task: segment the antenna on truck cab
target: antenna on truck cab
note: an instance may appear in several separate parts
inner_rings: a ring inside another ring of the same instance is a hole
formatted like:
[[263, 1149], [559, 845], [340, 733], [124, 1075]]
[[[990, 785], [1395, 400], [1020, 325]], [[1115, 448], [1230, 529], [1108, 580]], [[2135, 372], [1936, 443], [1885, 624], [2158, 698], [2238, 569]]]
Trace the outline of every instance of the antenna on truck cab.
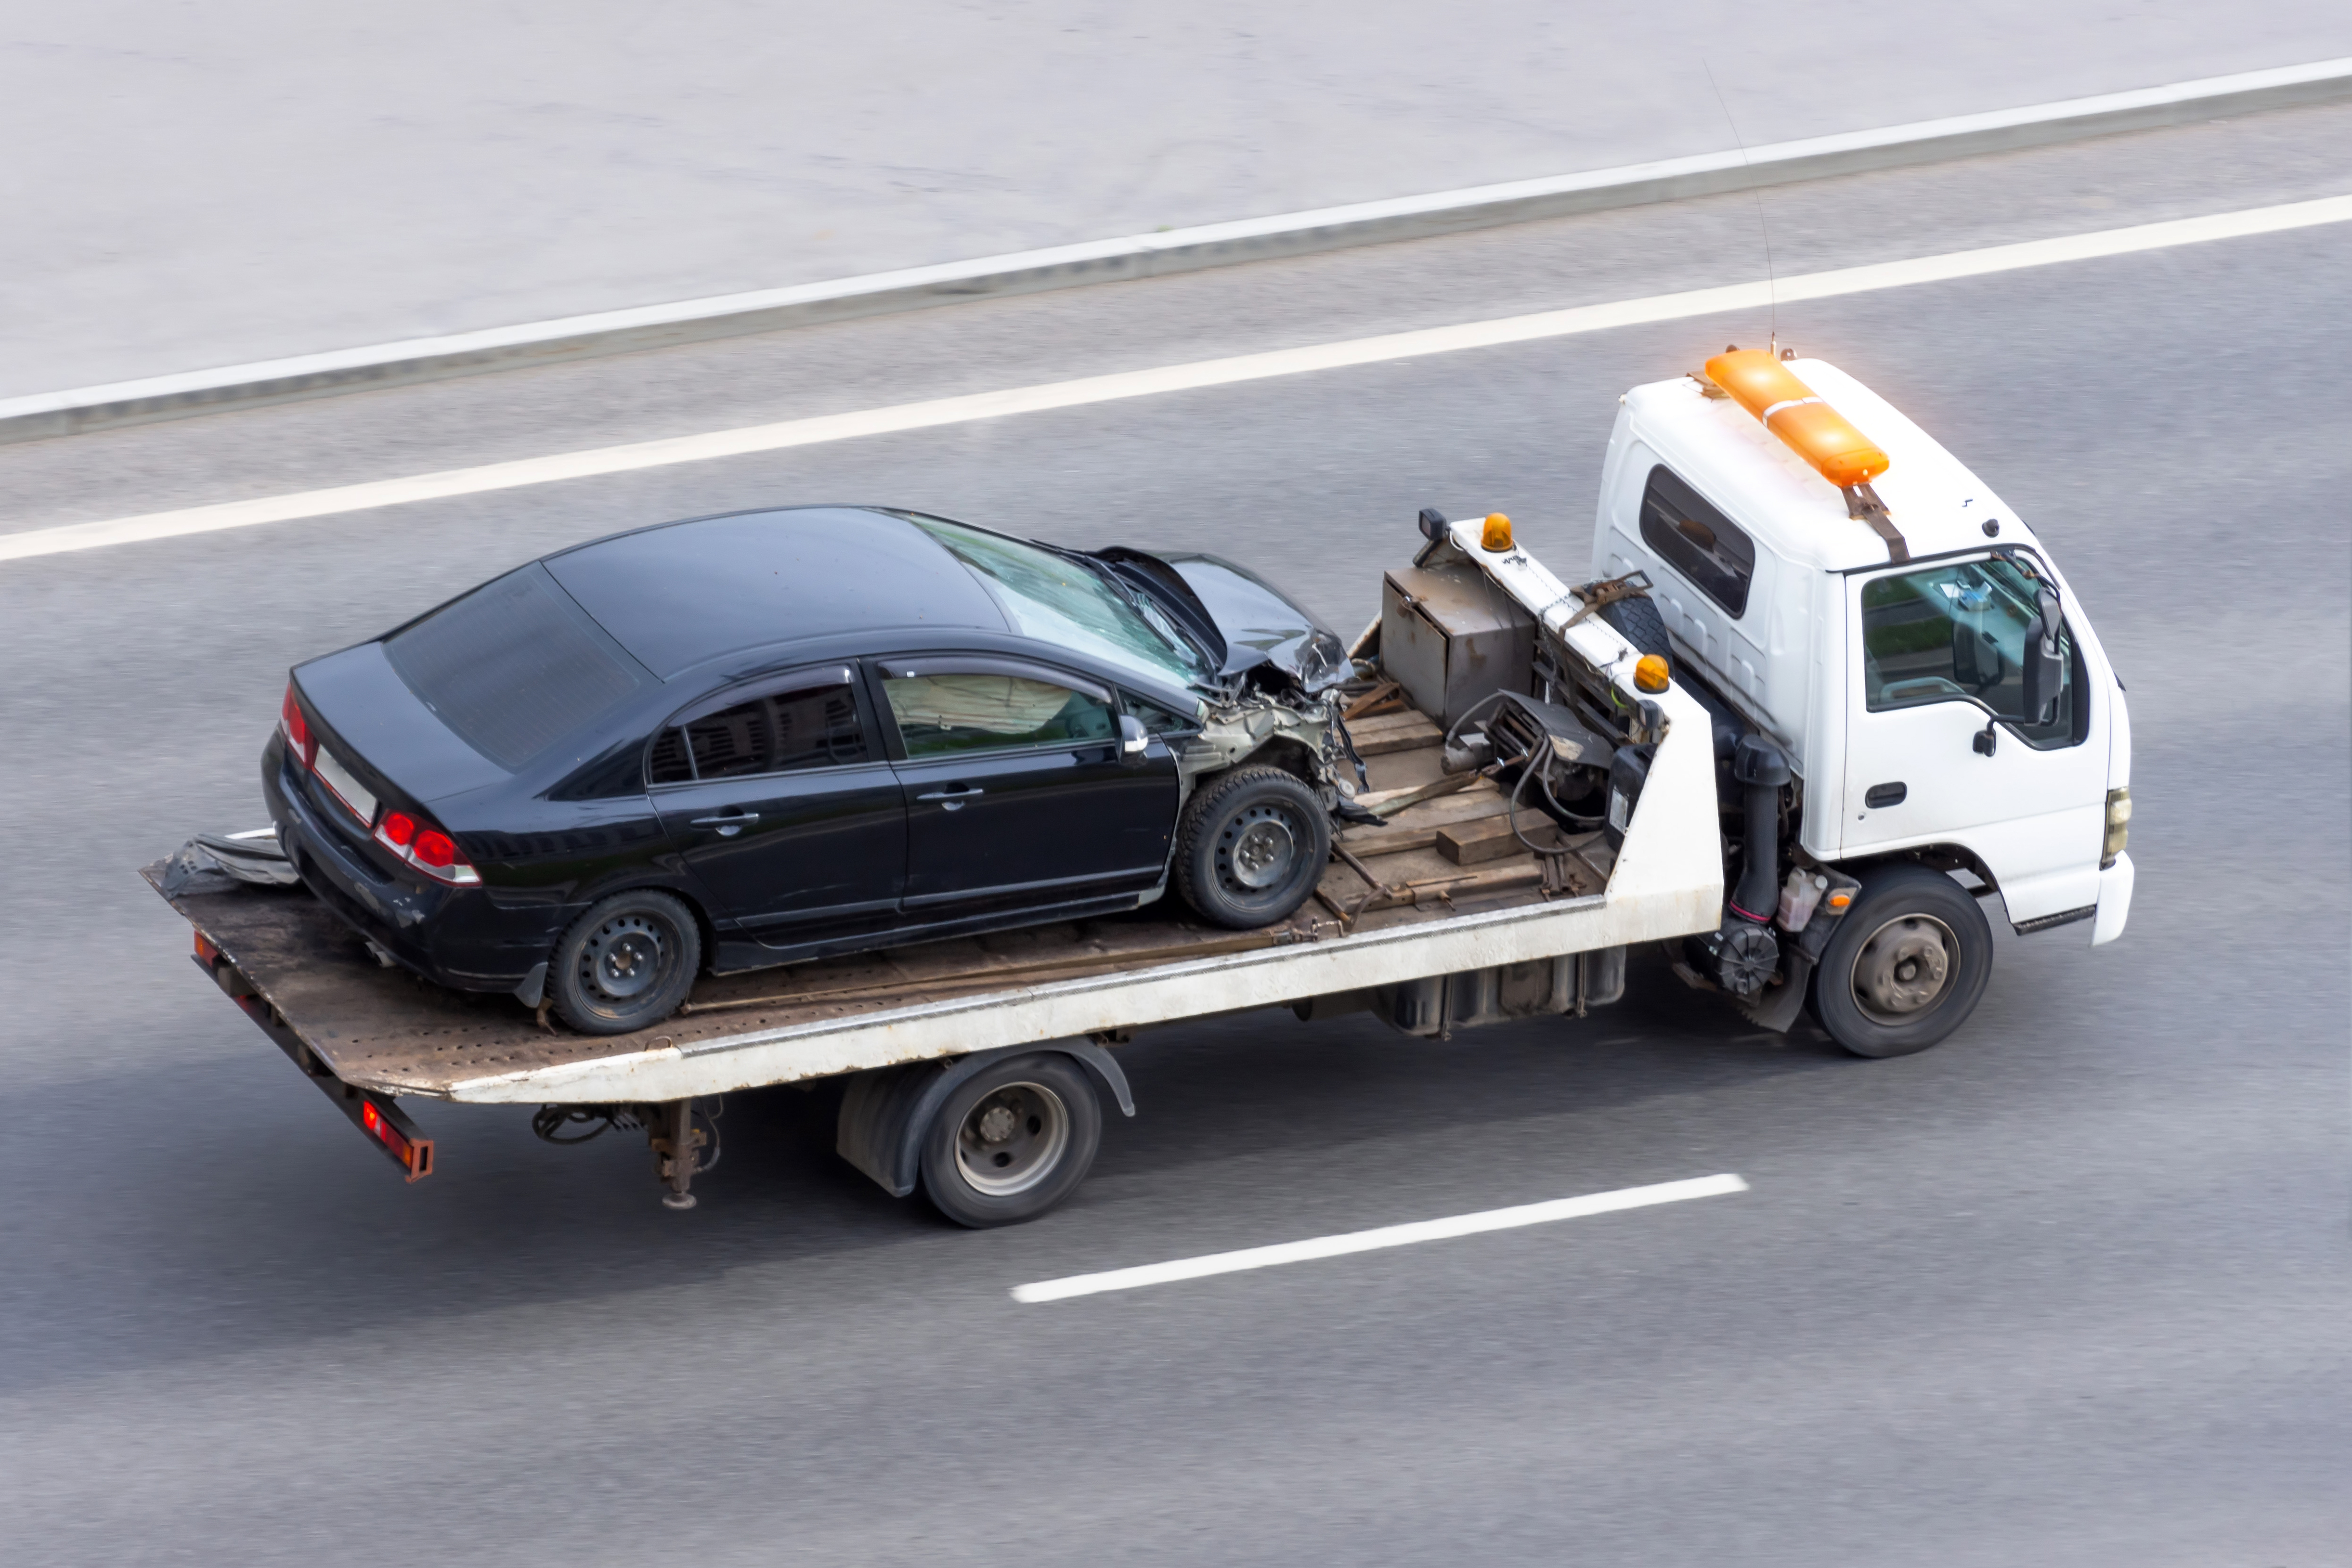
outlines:
[[[1761, 232], [1768, 275], [1768, 298], [1769, 311], [1769, 342], [1773, 355], [1779, 357], [1777, 336], [1777, 280], [1760, 187], [1751, 185], [1751, 193], [1754, 197]], [[1734, 137], [1736, 146], [1740, 153], [1743, 168], [1753, 168], [1746, 152], [1744, 141], [1707, 61], [1702, 56], [1702, 67]]]

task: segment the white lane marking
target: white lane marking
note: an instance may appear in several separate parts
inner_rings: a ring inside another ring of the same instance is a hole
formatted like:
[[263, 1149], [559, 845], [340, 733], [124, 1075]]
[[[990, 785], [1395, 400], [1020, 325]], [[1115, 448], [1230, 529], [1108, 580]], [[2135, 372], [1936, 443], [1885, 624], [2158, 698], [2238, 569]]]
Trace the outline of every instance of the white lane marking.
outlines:
[[[598, 448], [283, 495], [0, 534], [0, 562], [300, 520], [1097, 404], [1554, 338], [1766, 306], [1775, 286], [1759, 281], [1345, 341]], [[1780, 302], [1795, 302], [2352, 221], [2352, 195], [1788, 277], [1776, 284]]]
[[1727, 1173], [1505, 1208], [1023, 1285], [1011, 1291], [1016, 1302], [1038, 1303], [1451, 1238], [1747, 1191], [1748, 1184], [1738, 1175]]

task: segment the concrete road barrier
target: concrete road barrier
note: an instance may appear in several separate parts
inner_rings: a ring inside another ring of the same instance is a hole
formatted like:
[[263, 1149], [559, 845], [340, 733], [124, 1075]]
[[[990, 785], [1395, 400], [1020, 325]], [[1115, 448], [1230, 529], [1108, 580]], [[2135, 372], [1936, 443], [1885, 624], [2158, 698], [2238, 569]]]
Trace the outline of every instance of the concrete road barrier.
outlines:
[[2217, 117], [2352, 98], [2352, 58], [2338, 59], [1601, 170], [1139, 235], [809, 284], [615, 310], [0, 400], [0, 443], [30, 440], [224, 410], [683, 343], [992, 297], [1123, 280], [2020, 149]]

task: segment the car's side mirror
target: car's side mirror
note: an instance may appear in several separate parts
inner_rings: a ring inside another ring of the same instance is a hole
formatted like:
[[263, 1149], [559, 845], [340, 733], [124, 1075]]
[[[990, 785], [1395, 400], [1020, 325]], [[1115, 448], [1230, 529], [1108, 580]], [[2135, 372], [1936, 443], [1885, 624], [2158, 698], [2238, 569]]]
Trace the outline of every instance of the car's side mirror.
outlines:
[[1118, 721], [1122, 756], [1129, 760], [1139, 760], [1146, 751], [1150, 742], [1150, 733], [1142, 722], [1132, 715], [1120, 715]]
[[2041, 626], [2026, 635], [2021, 674], [2023, 723], [2036, 726], [2052, 722], [2061, 689], [2063, 670], [2060, 642], [2063, 617], [2057, 591], [2044, 585], [2036, 596]]

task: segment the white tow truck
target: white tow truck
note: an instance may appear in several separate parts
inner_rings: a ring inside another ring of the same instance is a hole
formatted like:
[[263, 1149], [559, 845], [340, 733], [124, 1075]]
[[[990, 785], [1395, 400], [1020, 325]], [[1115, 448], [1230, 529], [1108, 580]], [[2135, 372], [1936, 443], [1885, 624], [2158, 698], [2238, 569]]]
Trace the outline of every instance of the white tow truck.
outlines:
[[1922, 1050], [1961, 1026], [1983, 993], [1992, 963], [1989, 906], [2022, 933], [2079, 924], [2095, 946], [2119, 936], [2129, 910], [2129, 724], [2122, 689], [2050, 552], [1988, 486], [1894, 407], [1825, 363], [1730, 350], [1700, 372], [1629, 391], [1609, 441], [1589, 580], [1571, 586], [1526, 551], [1499, 515], [1452, 522], [1427, 510], [1412, 563], [1385, 574], [1381, 616], [1356, 640], [1344, 722], [1362, 769], [1314, 900], [1276, 927], [1240, 933], [1192, 922], [1168, 900], [1120, 916], [703, 980], [677, 1016], [634, 1036], [562, 1034], [501, 1000], [460, 996], [386, 967], [301, 888], [257, 888], [252, 837], [205, 839], [143, 873], [194, 926], [197, 963], [413, 1182], [432, 1171], [435, 1147], [400, 1100], [530, 1105], [551, 1142], [643, 1128], [674, 1208], [715, 1153], [717, 1097], [761, 1086], [843, 1079], [838, 1151], [896, 1195], [921, 1191], [955, 1220], [981, 1226], [1033, 1218], [1070, 1195], [1094, 1159], [1107, 1102], [1135, 1113], [1116, 1047], [1154, 1025], [1284, 1005], [1307, 1021], [1366, 1010], [1409, 1035], [1439, 1037], [1493, 1021], [1586, 1012], [1622, 994], [1628, 946], [1664, 942], [1681, 981], [1783, 1031], [1808, 1007], [1838, 1043], [1866, 1058]]

